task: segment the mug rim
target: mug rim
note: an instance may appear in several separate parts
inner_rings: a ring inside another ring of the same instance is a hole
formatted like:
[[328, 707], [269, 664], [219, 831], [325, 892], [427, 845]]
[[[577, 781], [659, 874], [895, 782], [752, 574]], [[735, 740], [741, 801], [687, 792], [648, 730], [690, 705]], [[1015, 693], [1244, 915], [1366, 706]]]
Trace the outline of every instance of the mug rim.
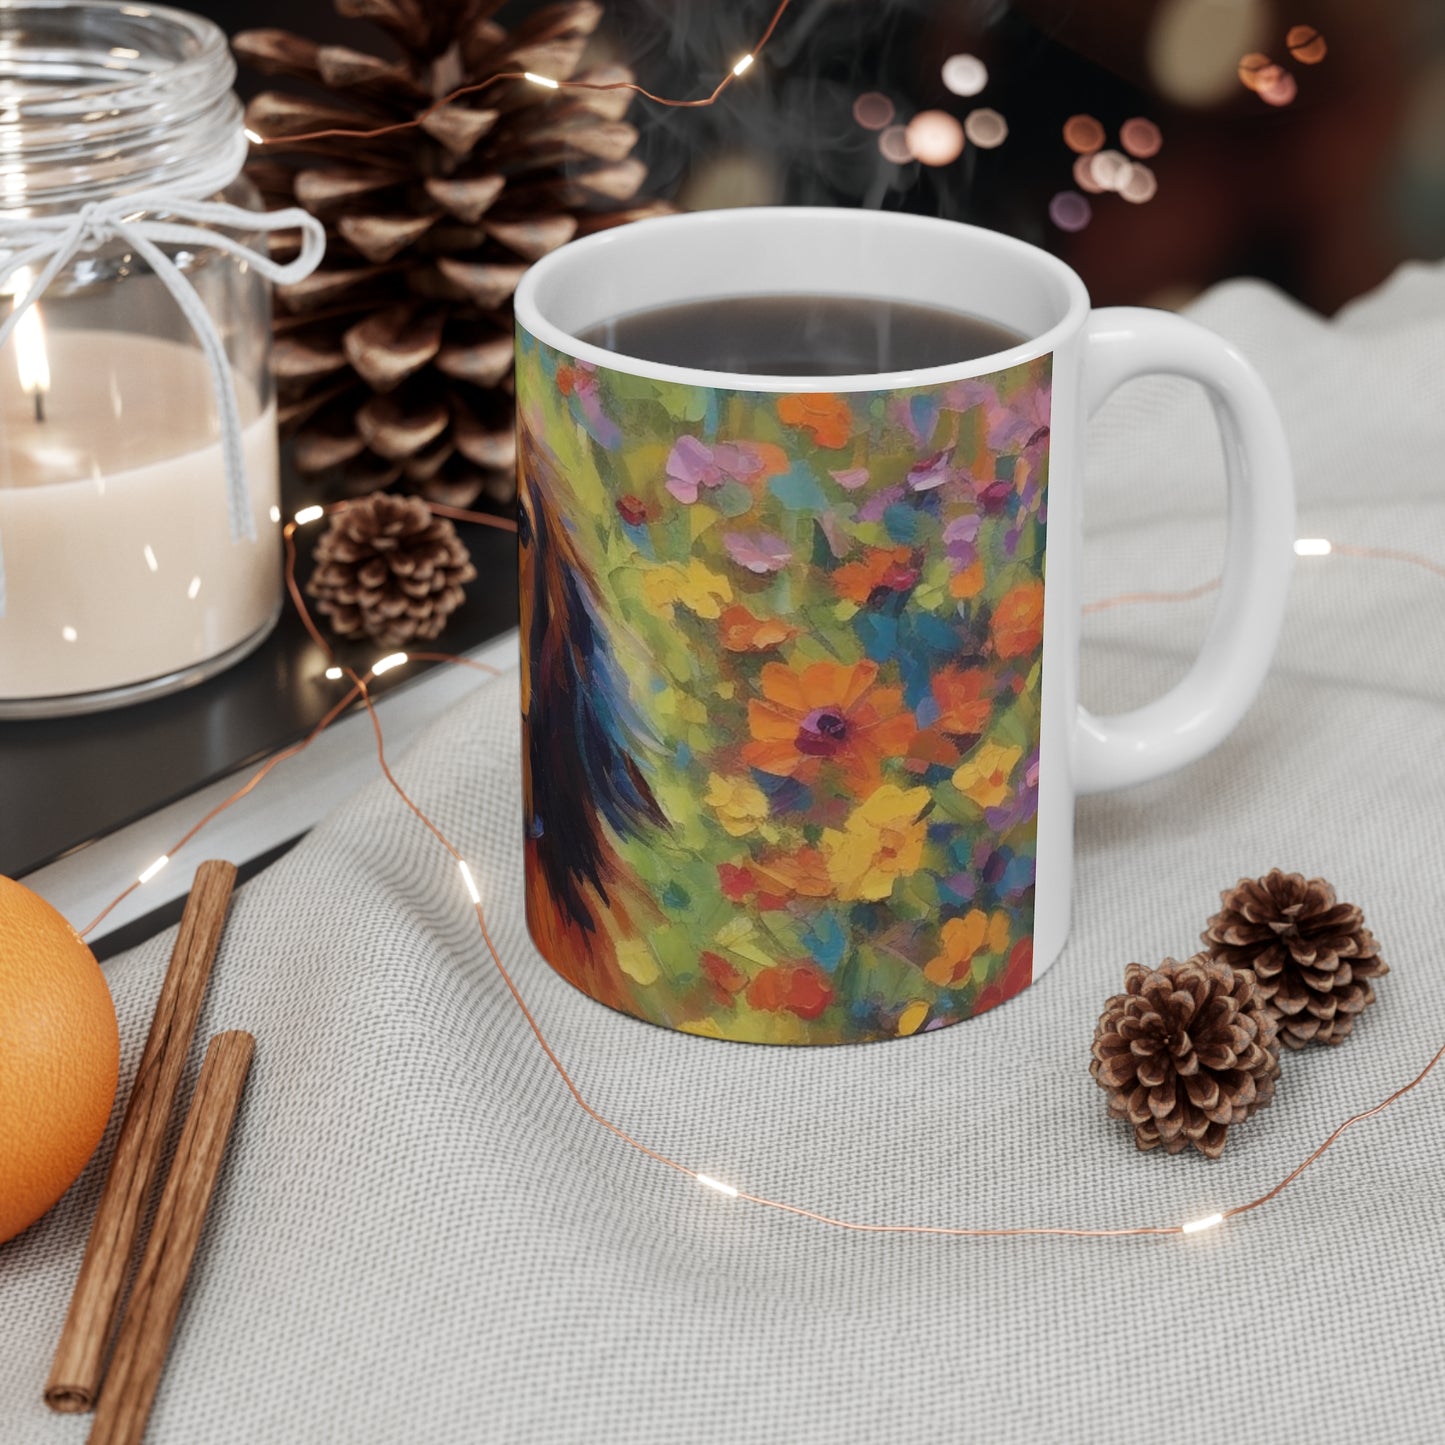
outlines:
[[[644, 218], [566, 243], [528, 267], [513, 297], [517, 326], [552, 349], [598, 367], [657, 380], [741, 392], [853, 392], [922, 387], [987, 375], [1053, 352], [1082, 325], [1092, 305], [1081, 277], [1061, 259], [1025, 241], [971, 224], [934, 217], [836, 207], [771, 206], [722, 209]], [[537, 293], [563, 268], [596, 264], [610, 250], [627, 246], [640, 233], [663, 227], [679, 230], [773, 224], [800, 219], [906, 232], [946, 228], [963, 233], [959, 244], [987, 248], [1048, 272], [1069, 298], [1065, 313], [1052, 325], [1012, 347], [954, 363], [907, 370], [807, 376], [730, 372], [655, 362], [585, 342], [545, 317]]]

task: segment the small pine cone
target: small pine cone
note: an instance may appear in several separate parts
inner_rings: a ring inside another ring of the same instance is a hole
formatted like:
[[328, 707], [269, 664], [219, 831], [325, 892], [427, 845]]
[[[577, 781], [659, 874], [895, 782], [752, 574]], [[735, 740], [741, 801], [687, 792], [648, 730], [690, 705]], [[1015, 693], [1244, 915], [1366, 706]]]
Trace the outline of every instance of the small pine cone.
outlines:
[[1125, 971], [1125, 993], [1110, 998], [1096, 1028], [1090, 1073], [1109, 1094], [1109, 1113], [1132, 1124], [1138, 1149], [1146, 1152], [1161, 1146], [1174, 1155], [1190, 1145], [1211, 1159], [1223, 1152], [1228, 1126], [1242, 1122], [1271, 1102], [1279, 1070], [1277, 1030], [1248, 971], [1235, 971], [1200, 954], [1181, 963], [1167, 957], [1154, 971], [1132, 962]]
[[1338, 902], [1333, 888], [1325, 879], [1308, 879], [1276, 869], [1261, 879], [1244, 879], [1221, 895], [1222, 908], [1209, 922], [1202, 939], [1211, 958], [1255, 973], [1259, 992], [1279, 1026], [1282, 1043], [1299, 1050], [1310, 1042], [1337, 1045], [1352, 1033], [1355, 1017], [1376, 998], [1369, 980], [1389, 972], [1358, 906]]
[[364, 636], [389, 647], [438, 636], [450, 614], [464, 601], [464, 584], [477, 576], [466, 549], [450, 520], [435, 517], [422, 499], [378, 493], [351, 503], [333, 514], [328, 531], [319, 538], [314, 549], [315, 568], [306, 589], [340, 638]]

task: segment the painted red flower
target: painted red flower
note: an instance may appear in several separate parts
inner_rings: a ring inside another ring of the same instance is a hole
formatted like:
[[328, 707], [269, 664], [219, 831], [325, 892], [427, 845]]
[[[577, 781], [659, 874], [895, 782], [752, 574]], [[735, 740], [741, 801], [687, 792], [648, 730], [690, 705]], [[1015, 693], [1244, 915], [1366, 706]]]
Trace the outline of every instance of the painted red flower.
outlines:
[[617, 513], [625, 523], [631, 526], [641, 526], [650, 520], [650, 512], [645, 502], [633, 494], [627, 494], [617, 499], [615, 505]]
[[1016, 943], [1010, 953], [1004, 972], [981, 991], [973, 1012], [975, 1016], [992, 1008], [1021, 992], [1032, 981], [1033, 971], [1032, 938], [1025, 938]]
[[777, 964], [760, 972], [748, 986], [746, 997], [748, 1004], [755, 1009], [771, 1012], [788, 1011], [801, 1018], [810, 1020], [819, 1017], [833, 1000], [834, 992], [827, 975], [812, 962]]

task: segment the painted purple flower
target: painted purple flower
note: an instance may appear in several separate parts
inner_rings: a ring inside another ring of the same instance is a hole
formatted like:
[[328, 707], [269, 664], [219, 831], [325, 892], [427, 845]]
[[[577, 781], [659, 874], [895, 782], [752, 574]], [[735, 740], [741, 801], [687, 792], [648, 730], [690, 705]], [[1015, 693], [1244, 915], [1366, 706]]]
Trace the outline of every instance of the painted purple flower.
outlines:
[[734, 562], [752, 572], [765, 575], [779, 571], [792, 560], [792, 551], [782, 538], [768, 532], [754, 535], [732, 532], [723, 535], [724, 546]]
[[968, 513], [953, 518], [945, 527], [942, 535], [947, 555], [957, 570], [965, 569], [975, 561], [977, 556], [976, 542], [982, 519], [976, 514]]
[[672, 495], [685, 504], [696, 503], [701, 487], [715, 488], [723, 484], [725, 476], [715, 457], [714, 451], [692, 435], [678, 437], [665, 463], [668, 476], [666, 488]]
[[941, 406], [945, 410], [966, 412], [980, 406], [987, 408], [990, 412], [998, 407], [998, 398], [995, 386], [982, 378], [966, 378], [949, 384], [942, 393]]
[[727, 475], [739, 481], [748, 482], [762, 474], [765, 469], [765, 461], [756, 448], [746, 443], [719, 442], [713, 449], [713, 458], [717, 466]]
[[940, 486], [949, 479], [954, 448], [949, 447], [918, 462], [907, 472], [906, 485], [915, 492], [929, 491]]
[[1050, 389], [1045, 386], [1032, 385], [1024, 388], [1008, 399], [999, 411], [989, 416], [988, 445], [995, 449], [1013, 449], [1035, 443], [1047, 436], [1050, 423]]
[[829, 474], [840, 486], [849, 491], [857, 490], [866, 485], [870, 478], [869, 470], [865, 467], [856, 467], [846, 469], [830, 470]]
[[868, 522], [880, 522], [888, 508], [904, 499], [907, 494], [904, 486], [900, 484], [875, 492], [864, 501], [857, 513], [858, 520]]
[[570, 364], [559, 364], [556, 375], [558, 388], [562, 395], [573, 398], [581, 415], [584, 426], [593, 439], [605, 449], [611, 450], [620, 443], [621, 433], [616, 423], [604, 413], [594, 363], [577, 361]]
[[719, 442], [710, 447], [692, 435], [678, 437], [665, 464], [668, 477], [666, 488], [678, 500], [689, 505], [697, 502], [701, 488], [715, 489], [729, 479], [750, 483], [768, 470], [768, 461], [758, 446], [748, 443]]

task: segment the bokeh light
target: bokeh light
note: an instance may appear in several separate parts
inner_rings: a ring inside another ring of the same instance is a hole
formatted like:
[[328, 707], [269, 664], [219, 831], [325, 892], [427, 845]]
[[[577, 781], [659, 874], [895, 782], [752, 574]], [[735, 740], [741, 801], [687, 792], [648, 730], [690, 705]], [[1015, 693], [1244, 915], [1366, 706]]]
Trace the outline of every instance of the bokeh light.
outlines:
[[854, 119], [859, 126], [868, 130], [881, 131], [891, 123], [895, 114], [894, 104], [887, 96], [877, 92], [868, 92], [858, 96], [853, 103], [852, 111]]
[[1227, 97], [1235, 84], [1240, 56], [1259, 47], [1272, 27], [1271, 7], [1260, 0], [1162, 0], [1154, 10], [1146, 45], [1147, 67], [1157, 87], [1169, 100], [1181, 105], [1207, 107]]
[[1008, 135], [1008, 126], [1004, 117], [993, 108], [981, 107], [970, 112], [966, 117], [963, 124], [964, 133], [969, 143], [982, 149], [992, 149], [1002, 145]]
[[942, 66], [941, 75], [944, 86], [953, 94], [968, 97], [979, 94], [988, 83], [988, 71], [982, 60], [970, 54], [956, 54], [948, 58]]
[[1136, 117], [1125, 121], [1120, 128], [1120, 140], [1123, 150], [1133, 157], [1142, 159], [1154, 157], [1162, 147], [1162, 135], [1157, 125], [1146, 118]]
[[1262, 100], [1273, 106], [1282, 107], [1289, 105], [1295, 99], [1297, 92], [1297, 83], [1293, 75], [1282, 67], [1273, 65], [1260, 78], [1256, 86], [1256, 92]]
[[1104, 127], [1094, 116], [1079, 114], [1070, 117], [1065, 123], [1063, 129], [1064, 141], [1069, 148], [1079, 154], [1089, 154], [1099, 149], [1103, 144], [1106, 137]]
[[1326, 42], [1318, 30], [1310, 25], [1302, 24], [1291, 27], [1286, 36], [1286, 43], [1293, 58], [1301, 64], [1316, 64], [1323, 60], [1327, 53]]
[[1106, 149], [1095, 153], [1090, 159], [1090, 175], [1097, 186], [1103, 191], [1119, 191], [1127, 183], [1133, 167], [1127, 158], [1118, 150]]
[[934, 109], [920, 112], [912, 118], [905, 129], [906, 144], [911, 155], [923, 164], [935, 167], [948, 165], [958, 158], [964, 148], [965, 140], [964, 128], [956, 118], [948, 112]]
[[1073, 167], [1073, 176], [1076, 186], [1082, 191], [1097, 195], [1105, 189], [1094, 181], [1092, 173], [1093, 155], [1079, 155], [1075, 160]]
[[1087, 198], [1078, 192], [1070, 190], [1058, 192], [1051, 200], [1049, 206], [1049, 216], [1055, 227], [1068, 232], [1079, 232], [1088, 225], [1092, 217], [1092, 208]]
[[881, 132], [878, 139], [879, 150], [887, 160], [901, 165], [914, 159], [909, 144], [905, 127], [897, 125], [890, 125]]
[[1126, 201], [1137, 204], [1146, 203], [1154, 197], [1158, 188], [1156, 176], [1150, 167], [1140, 162], [1135, 162], [1129, 168], [1129, 174], [1118, 188], [1119, 193]]
[[1250, 52], [1240, 57], [1237, 69], [1237, 73], [1240, 83], [1250, 90], [1256, 90], [1260, 76], [1268, 70], [1275, 68], [1269, 56], [1260, 52]]

